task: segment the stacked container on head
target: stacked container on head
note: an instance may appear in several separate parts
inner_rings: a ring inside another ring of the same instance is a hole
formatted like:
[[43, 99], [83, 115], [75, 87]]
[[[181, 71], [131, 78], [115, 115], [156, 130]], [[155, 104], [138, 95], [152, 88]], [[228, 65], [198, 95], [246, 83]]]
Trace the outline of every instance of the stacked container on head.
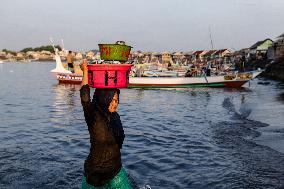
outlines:
[[125, 63], [128, 59], [132, 47], [127, 45], [122, 41], [118, 41], [114, 44], [99, 44], [100, 55], [102, 60], [105, 61], [101, 64], [88, 64], [88, 82], [91, 87], [96, 88], [124, 88], [128, 86], [129, 82], [129, 74], [130, 70], [133, 65]]

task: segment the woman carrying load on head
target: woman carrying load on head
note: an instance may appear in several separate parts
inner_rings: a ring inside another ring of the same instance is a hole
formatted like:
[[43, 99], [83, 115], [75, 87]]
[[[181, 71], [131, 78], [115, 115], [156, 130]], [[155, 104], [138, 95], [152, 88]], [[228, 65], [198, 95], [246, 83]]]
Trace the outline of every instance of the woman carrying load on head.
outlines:
[[121, 162], [121, 155], [120, 150], [122, 146], [124, 138], [124, 132], [119, 114], [116, 111], [119, 101], [120, 90], [118, 89], [97, 88], [94, 93], [92, 101], [90, 99], [90, 89], [88, 85], [88, 74], [87, 61], [84, 61], [80, 66], [83, 72], [82, 86], [80, 90], [81, 103], [82, 103], [85, 118], [90, 136], [90, 144], [91, 142], [90, 152], [84, 164], [84, 176], [82, 182], [82, 189], [95, 189], [97, 188], [104, 189], [110, 188], [115, 189], [130, 189], [132, 188]]

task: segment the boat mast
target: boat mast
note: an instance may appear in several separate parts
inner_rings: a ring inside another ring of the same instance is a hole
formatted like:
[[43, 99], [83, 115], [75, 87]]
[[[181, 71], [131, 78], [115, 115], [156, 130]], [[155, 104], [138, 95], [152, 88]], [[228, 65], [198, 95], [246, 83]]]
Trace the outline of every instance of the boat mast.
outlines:
[[209, 32], [210, 36], [211, 50], [213, 50], [214, 49], [212, 37], [211, 32], [211, 27], [209, 25]]
[[64, 43], [63, 39], [61, 39], [62, 46], [63, 50], [65, 50]]

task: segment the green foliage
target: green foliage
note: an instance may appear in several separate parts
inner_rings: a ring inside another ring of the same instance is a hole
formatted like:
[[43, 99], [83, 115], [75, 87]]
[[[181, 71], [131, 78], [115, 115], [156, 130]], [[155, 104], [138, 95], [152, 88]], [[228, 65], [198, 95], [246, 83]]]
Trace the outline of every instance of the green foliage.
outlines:
[[7, 53], [8, 54], [9, 53], [13, 55], [16, 55], [16, 52], [11, 50], [3, 49], [2, 51]]
[[28, 47], [23, 49], [19, 52], [24, 52], [25, 53], [29, 51], [33, 51], [33, 48], [32, 47]]
[[55, 46], [60, 52], [62, 49], [59, 45], [55, 45]]
[[[34, 48], [30, 47], [22, 49], [22, 50], [20, 51], [25, 53], [29, 51], [41, 52], [42, 51], [48, 51], [54, 53], [54, 50], [52, 45], [48, 45], [46, 46], [42, 46]], [[58, 45], [54, 46], [59, 49], [61, 52], [62, 48]]]

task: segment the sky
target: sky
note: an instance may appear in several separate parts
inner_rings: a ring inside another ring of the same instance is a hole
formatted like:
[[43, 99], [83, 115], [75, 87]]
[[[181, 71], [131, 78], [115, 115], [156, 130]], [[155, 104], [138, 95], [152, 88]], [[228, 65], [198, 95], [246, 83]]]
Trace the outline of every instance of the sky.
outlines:
[[135, 50], [158, 52], [167, 51], [188, 51], [206, 49], [211, 49], [210, 32], [214, 49], [228, 48], [234, 51], [252, 46], [255, 42], [268, 38], [273, 40], [284, 32], [284, 0], [100, 0], [83, 0], [77, 1], [73, 0], [0, 0], [0, 49], [20, 50], [26, 47], [36, 47], [50, 44], [49, 38], [52, 37], [56, 44], [61, 44], [62, 38], [66, 49], [77, 51], [85, 51], [98, 48], [98, 43], [112, 43], [123, 40]]

